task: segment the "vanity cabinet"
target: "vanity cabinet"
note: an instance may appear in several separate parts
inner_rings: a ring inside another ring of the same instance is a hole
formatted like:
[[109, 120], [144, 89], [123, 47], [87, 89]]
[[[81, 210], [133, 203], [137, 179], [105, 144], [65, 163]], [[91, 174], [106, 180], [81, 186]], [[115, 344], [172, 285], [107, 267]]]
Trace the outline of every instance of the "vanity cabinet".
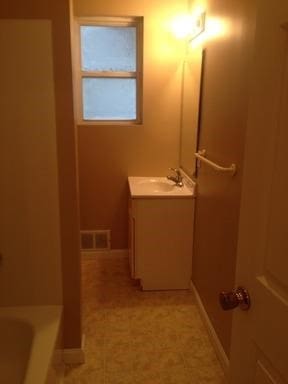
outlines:
[[129, 257], [131, 276], [136, 279], [140, 279], [143, 290], [159, 290], [182, 289], [189, 289], [190, 285], [192, 266], [193, 227], [194, 217], [194, 199], [192, 195], [180, 197], [170, 196], [139, 196], [133, 196], [130, 189], [129, 206]]

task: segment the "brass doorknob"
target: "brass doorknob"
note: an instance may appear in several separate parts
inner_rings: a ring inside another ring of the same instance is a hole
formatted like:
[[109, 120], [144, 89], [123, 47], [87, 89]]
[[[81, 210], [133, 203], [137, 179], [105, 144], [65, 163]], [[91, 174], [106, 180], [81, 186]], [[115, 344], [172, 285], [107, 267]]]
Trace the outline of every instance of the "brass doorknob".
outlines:
[[248, 310], [250, 307], [251, 302], [250, 301], [250, 297], [248, 292], [245, 288], [241, 287], [239, 287], [229, 292], [224, 292], [224, 291], [219, 294], [219, 298], [220, 304], [223, 310], [230, 310], [236, 308], [238, 305], [241, 310]]

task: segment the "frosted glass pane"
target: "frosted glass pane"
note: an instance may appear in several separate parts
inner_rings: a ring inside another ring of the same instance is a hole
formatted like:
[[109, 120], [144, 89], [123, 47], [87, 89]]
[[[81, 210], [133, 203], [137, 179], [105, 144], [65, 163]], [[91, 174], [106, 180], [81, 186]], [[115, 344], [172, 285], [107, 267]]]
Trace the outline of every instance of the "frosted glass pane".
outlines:
[[82, 78], [83, 98], [83, 116], [85, 120], [132, 120], [136, 119], [136, 79], [128, 79], [94, 78]]
[[83, 71], [136, 71], [136, 27], [114, 27], [92, 26], [81, 26], [81, 66]]

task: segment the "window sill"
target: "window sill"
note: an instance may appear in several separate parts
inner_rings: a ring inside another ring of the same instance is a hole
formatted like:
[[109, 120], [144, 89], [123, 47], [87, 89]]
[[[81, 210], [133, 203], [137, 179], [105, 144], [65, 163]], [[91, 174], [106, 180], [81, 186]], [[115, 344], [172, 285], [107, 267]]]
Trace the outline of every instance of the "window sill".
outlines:
[[102, 126], [118, 126], [116, 127], [123, 126], [127, 127], [139, 126], [143, 126], [143, 122], [133, 121], [96, 121], [76, 121], [76, 125], [79, 126], [95, 126], [93, 127]]

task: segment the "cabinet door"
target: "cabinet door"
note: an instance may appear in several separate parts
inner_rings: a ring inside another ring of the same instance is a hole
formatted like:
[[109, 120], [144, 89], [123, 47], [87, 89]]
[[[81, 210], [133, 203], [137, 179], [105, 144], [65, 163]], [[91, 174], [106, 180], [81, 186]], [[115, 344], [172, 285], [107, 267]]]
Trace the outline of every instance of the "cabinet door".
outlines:
[[130, 199], [129, 202], [129, 250], [129, 262], [131, 277], [135, 279], [135, 219], [133, 215], [132, 203], [132, 199]]
[[143, 290], [189, 289], [190, 285], [192, 265], [193, 220], [194, 202], [192, 198], [139, 198], [134, 202], [133, 209], [133, 215], [135, 218], [135, 249], [136, 253], [134, 257], [136, 277], [140, 279]]

